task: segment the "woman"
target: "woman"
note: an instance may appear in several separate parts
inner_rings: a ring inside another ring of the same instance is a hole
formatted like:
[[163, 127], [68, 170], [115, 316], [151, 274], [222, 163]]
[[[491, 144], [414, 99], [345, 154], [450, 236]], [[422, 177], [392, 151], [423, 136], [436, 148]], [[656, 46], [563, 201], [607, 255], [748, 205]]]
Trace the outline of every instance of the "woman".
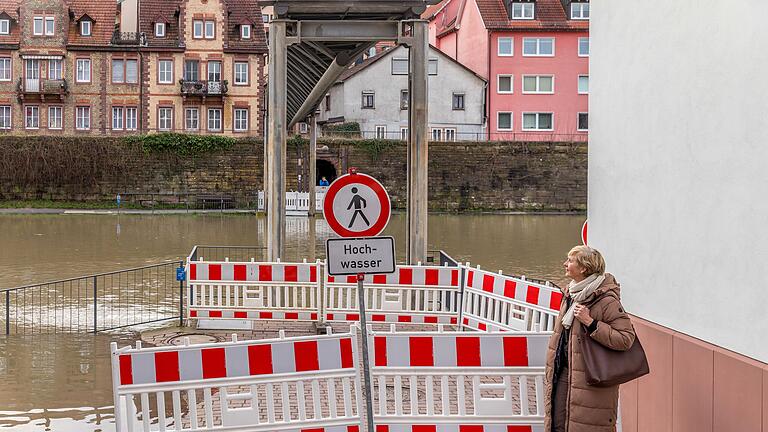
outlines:
[[619, 285], [612, 275], [605, 273], [605, 262], [600, 252], [587, 246], [578, 246], [571, 249], [564, 264], [566, 276], [572, 279], [565, 293], [547, 352], [545, 383], [545, 432], [614, 432], [616, 427], [618, 396], [618, 386], [608, 387], [594, 387], [586, 383], [585, 366], [581, 351], [580, 339], [584, 337], [590, 337], [602, 345], [615, 350], [625, 351], [631, 347], [635, 339], [634, 329], [620, 302]]

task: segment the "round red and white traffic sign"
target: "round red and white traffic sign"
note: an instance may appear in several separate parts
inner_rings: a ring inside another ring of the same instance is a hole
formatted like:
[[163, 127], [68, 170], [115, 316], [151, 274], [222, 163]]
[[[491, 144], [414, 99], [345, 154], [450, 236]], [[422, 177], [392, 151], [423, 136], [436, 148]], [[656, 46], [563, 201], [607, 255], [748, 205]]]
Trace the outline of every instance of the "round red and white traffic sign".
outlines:
[[341, 237], [368, 237], [375, 236], [381, 233], [388, 223], [391, 213], [391, 206], [389, 197], [383, 186], [374, 178], [365, 174], [356, 173], [344, 175], [336, 179], [329, 187], [324, 197], [323, 210], [324, 216], [331, 229]]
[[585, 220], [582, 227], [581, 231], [581, 235], [582, 241], [584, 245], [587, 245], [588, 222], [587, 220], [586, 220]]

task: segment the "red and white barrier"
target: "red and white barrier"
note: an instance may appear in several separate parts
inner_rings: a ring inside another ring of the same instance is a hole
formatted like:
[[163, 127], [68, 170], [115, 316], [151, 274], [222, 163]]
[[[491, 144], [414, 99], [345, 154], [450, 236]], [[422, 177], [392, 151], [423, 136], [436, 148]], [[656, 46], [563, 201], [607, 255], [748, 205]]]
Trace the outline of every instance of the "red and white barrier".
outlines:
[[322, 265], [318, 263], [302, 263], [216, 262], [194, 261], [188, 263], [188, 317], [201, 320], [216, 319], [245, 320], [267, 319], [282, 320], [317, 321], [320, 316], [321, 303], [320, 286], [321, 279], [320, 274]]
[[393, 431], [461, 430], [472, 431], [523, 430], [540, 431], [543, 424], [543, 385], [545, 358], [549, 334], [531, 333], [397, 332], [393, 330], [389, 332], [372, 332], [369, 338], [370, 357], [372, 361], [372, 388], [374, 395], [374, 417], [376, 425], [384, 425]]
[[[269, 431], [294, 426], [298, 430], [324, 428], [329, 431], [351, 431], [360, 425], [361, 400], [356, 334], [352, 331], [346, 334], [237, 342], [232, 342], [152, 348], [119, 348], [112, 343], [112, 367], [116, 417], [119, 431], [160, 431], [235, 430]], [[172, 408], [172, 418], [166, 418], [166, 407]], [[186, 403], [187, 411], [181, 409], [183, 398]]]
[[562, 298], [562, 292], [554, 287], [532, 282], [524, 279], [486, 271], [466, 265], [464, 269], [465, 274], [461, 322], [463, 327], [478, 330], [503, 331], [552, 331]]
[[421, 424], [417, 425], [403, 424], [385, 424], [387, 425], [376, 424], [376, 432], [544, 432], [544, 425], [538, 425], [495, 424], [481, 425], [483, 424]]
[[[391, 274], [365, 275], [365, 281], [367, 319], [374, 322], [429, 324], [457, 324], [460, 307], [461, 279], [461, 269], [456, 267], [414, 266], [398, 265], [395, 272]], [[359, 321], [359, 313], [356, 276], [337, 277], [326, 275], [324, 283], [324, 317], [326, 321]]]

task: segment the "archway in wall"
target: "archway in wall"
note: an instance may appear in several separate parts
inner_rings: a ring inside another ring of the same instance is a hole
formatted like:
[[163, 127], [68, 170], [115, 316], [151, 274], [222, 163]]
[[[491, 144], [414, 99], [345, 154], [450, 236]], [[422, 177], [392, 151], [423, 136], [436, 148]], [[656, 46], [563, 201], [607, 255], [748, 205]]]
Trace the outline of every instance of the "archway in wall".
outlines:
[[336, 168], [332, 162], [322, 159], [318, 159], [316, 162], [316, 186], [324, 176], [329, 183], [333, 182], [337, 177], [337, 172]]

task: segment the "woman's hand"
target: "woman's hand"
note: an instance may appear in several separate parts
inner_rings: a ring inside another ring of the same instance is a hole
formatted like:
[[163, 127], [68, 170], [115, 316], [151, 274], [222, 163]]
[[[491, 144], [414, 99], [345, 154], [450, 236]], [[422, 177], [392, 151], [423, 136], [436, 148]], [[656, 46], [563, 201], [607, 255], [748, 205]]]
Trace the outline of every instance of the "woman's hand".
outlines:
[[579, 320], [583, 325], [587, 326], [592, 325], [593, 319], [590, 315], [590, 311], [588, 307], [583, 305], [579, 304], [575, 305], [574, 314], [575, 318]]

